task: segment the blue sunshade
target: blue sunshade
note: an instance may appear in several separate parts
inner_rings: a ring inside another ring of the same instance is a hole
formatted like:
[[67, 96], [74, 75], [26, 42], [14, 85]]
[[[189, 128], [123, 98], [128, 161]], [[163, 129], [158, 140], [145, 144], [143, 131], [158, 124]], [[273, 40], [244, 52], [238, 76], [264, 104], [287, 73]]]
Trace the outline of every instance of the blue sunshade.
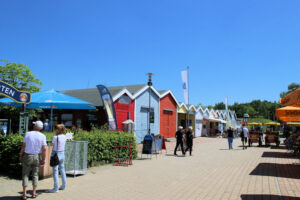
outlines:
[[[90, 103], [71, 96], [58, 92], [54, 90], [50, 90], [48, 91], [40, 92], [31, 94], [31, 103], [26, 105], [26, 108], [31, 109], [84, 109], [97, 109]], [[17, 107], [22, 107], [22, 104], [14, 102], [14, 101], [8, 98], [2, 98], [4, 99], [0, 99], [0, 104], [5, 105]]]

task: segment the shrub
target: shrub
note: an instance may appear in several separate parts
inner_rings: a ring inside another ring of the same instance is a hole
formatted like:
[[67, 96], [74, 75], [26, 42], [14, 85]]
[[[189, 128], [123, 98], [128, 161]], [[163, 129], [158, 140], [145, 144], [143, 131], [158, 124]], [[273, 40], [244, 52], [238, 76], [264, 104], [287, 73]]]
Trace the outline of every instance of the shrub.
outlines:
[[[89, 166], [93, 166], [97, 163], [103, 161], [110, 163], [114, 161], [116, 157], [115, 154], [115, 144], [121, 146], [128, 146], [131, 140], [131, 158], [133, 159], [137, 158], [137, 144], [134, 135], [128, 133], [120, 132], [109, 132], [104, 130], [98, 129], [93, 129], [89, 132], [83, 131], [78, 131], [74, 138], [76, 140], [88, 140], [88, 162]], [[129, 148], [120, 148], [117, 152], [117, 158], [129, 158]]]
[[19, 161], [19, 153], [22, 146], [23, 136], [17, 135], [18, 134], [13, 134], [6, 137], [2, 136], [0, 136], [0, 161], [1, 159], [0, 166], [0, 171], [5, 173], [9, 175], [12, 175], [16, 177], [20, 177], [22, 173], [22, 166], [20, 162]]
[[[89, 167], [93, 166], [98, 163], [103, 162], [110, 163], [114, 161], [115, 157], [115, 144], [122, 146], [128, 146], [130, 140], [131, 142], [131, 149], [132, 159], [137, 158], [137, 145], [136, 140], [134, 135], [128, 133], [120, 132], [110, 132], [106, 130], [100, 129], [93, 129], [89, 132], [80, 130], [75, 135], [73, 139], [76, 140], [88, 140], [88, 165]], [[21, 163], [19, 161], [19, 152], [22, 146], [23, 135], [12, 134], [7, 137], [0, 136], [0, 171], [8, 175], [13, 175], [16, 177], [21, 177], [22, 167]], [[129, 150], [126, 148], [121, 148], [118, 152], [117, 157], [122, 158], [129, 158]], [[47, 140], [51, 142], [54, 135], [54, 133], [46, 133]]]

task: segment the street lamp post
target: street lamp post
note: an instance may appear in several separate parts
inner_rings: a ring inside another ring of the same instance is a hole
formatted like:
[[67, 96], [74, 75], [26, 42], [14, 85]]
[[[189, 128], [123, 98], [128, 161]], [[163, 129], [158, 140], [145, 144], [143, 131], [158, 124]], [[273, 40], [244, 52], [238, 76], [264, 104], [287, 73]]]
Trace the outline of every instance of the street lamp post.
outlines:
[[152, 76], [155, 74], [153, 73], [146, 73], [147, 76], [148, 74], [148, 83], [147, 83], [149, 87], [149, 102], [148, 117], [148, 124], [147, 122], [148, 128], [147, 126], [148, 130], [148, 132], [149, 136], [151, 134], [150, 125], [150, 121], [151, 105], [151, 88], [150, 88], [152, 85]]

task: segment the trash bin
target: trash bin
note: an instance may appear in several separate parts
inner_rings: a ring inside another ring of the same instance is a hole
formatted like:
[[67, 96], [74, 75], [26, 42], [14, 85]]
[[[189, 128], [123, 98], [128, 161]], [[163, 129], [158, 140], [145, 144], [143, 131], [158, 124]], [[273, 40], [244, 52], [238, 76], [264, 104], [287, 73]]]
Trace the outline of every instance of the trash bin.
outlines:
[[84, 174], [87, 172], [87, 168], [88, 148], [88, 141], [68, 141], [66, 142], [65, 151], [65, 168], [66, 174], [72, 175], [76, 176], [77, 175]]

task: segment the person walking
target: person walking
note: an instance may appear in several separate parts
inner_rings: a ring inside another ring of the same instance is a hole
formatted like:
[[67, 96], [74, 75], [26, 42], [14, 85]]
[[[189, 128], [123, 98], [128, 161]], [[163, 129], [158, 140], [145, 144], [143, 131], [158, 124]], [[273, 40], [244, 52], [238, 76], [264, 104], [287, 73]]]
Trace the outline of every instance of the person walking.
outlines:
[[44, 123], [44, 131], [51, 131], [50, 128], [49, 120], [47, 118]]
[[194, 135], [192, 126], [189, 126], [188, 131], [186, 133], [186, 139], [187, 149], [185, 151], [186, 153], [189, 149], [190, 153], [190, 156], [192, 156], [192, 152], [193, 140]]
[[244, 145], [247, 144], [249, 131], [248, 128], [246, 128], [245, 124], [243, 124], [243, 128], [241, 130], [241, 135], [242, 139], [243, 149], [247, 149], [247, 146]]
[[[27, 192], [28, 178], [31, 171], [32, 171], [32, 186], [33, 184], [32, 198], [36, 198], [36, 192], [38, 184], [39, 174], [39, 169], [41, 164], [42, 167], [45, 163], [47, 145], [46, 142], [46, 136], [40, 132], [43, 128], [43, 124], [41, 121], [37, 121], [32, 124], [34, 124], [33, 131], [27, 132], [23, 140], [23, 144], [21, 149], [20, 152], [20, 157], [19, 159], [22, 163], [22, 178], [23, 194], [22, 199], [27, 199]], [[40, 163], [40, 159], [39, 154], [41, 154], [42, 152], [42, 160]]]
[[[65, 156], [65, 152], [66, 136], [64, 135], [65, 131], [65, 126], [62, 124], [58, 124], [56, 127], [56, 136], [54, 136], [52, 142], [53, 144], [52, 157], [56, 152], [59, 159], [59, 164], [53, 167], [53, 173], [54, 185], [53, 189], [52, 189], [47, 192], [51, 193], [55, 193], [59, 191], [57, 190], [64, 190], [66, 187], [66, 182], [65, 163], [64, 164]], [[59, 187], [58, 188], [59, 182], [59, 172], [57, 171], [60, 171], [62, 181], [62, 185]]]
[[174, 150], [174, 155], [177, 155], [176, 151], [177, 152], [178, 145], [179, 147], [179, 144], [182, 151], [182, 155], [186, 155], [185, 154], [183, 146], [183, 128], [184, 127], [180, 126], [177, 128], [179, 129], [176, 133], [175, 135], [176, 139], [176, 146]]
[[228, 140], [229, 150], [232, 149], [233, 149], [232, 144], [233, 144], [234, 132], [231, 126], [230, 126], [227, 131], [227, 136]]

